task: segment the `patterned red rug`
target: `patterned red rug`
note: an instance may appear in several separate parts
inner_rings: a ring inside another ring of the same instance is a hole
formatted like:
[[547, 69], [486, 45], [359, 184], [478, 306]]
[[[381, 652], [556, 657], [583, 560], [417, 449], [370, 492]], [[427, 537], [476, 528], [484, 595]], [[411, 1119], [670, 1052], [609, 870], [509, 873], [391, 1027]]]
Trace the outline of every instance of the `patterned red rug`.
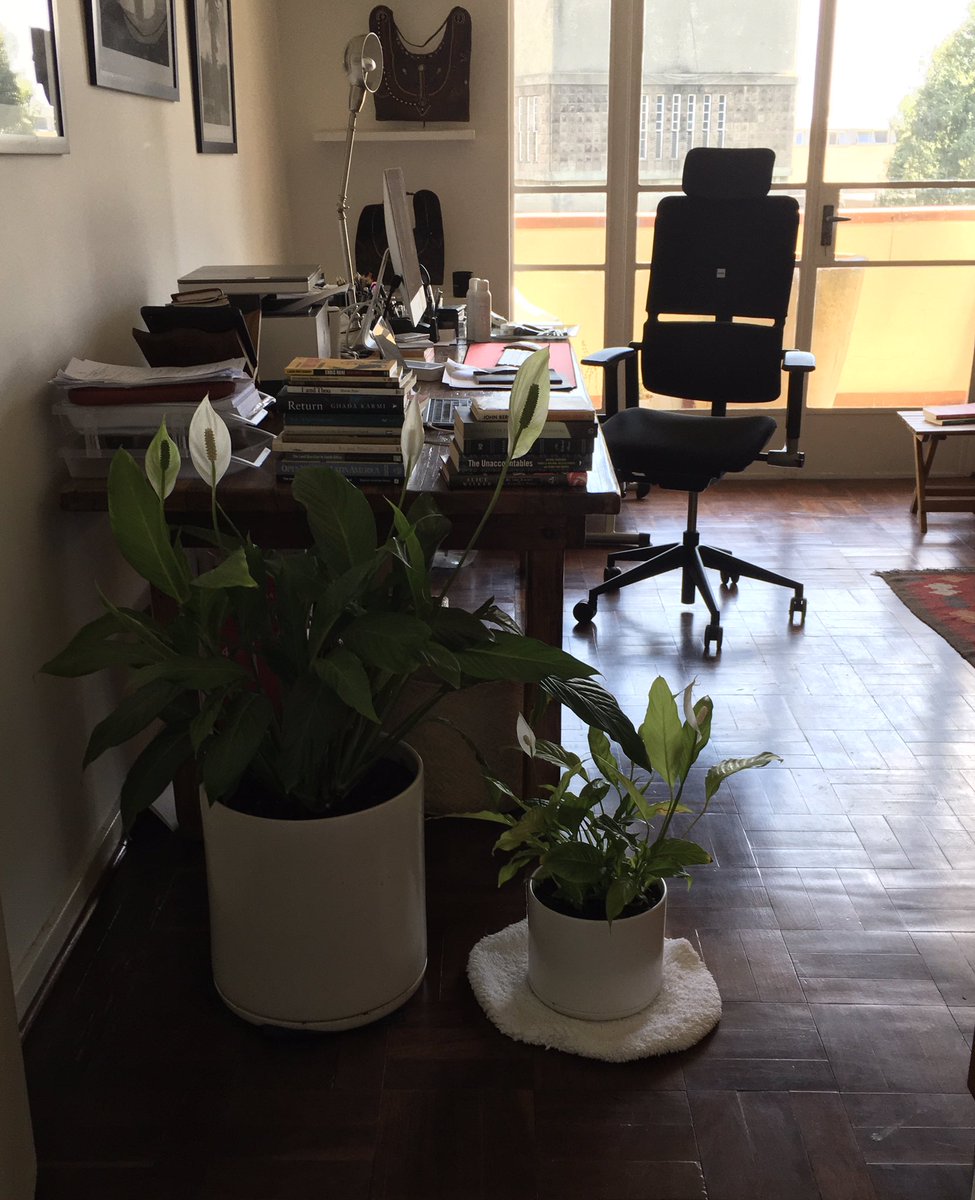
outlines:
[[946, 570], [897, 570], [878, 572], [904, 604], [918, 617], [937, 632], [969, 662], [975, 664], [975, 573]]

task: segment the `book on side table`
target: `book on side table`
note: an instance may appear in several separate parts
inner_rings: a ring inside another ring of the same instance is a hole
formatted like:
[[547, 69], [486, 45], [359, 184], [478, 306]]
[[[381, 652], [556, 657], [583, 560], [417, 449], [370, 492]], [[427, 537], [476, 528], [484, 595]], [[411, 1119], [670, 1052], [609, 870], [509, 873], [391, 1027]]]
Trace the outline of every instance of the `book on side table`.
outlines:
[[975, 423], [975, 404], [950, 404], [925, 407], [922, 411], [923, 416], [928, 422], [939, 425], [949, 425], [971, 423]]

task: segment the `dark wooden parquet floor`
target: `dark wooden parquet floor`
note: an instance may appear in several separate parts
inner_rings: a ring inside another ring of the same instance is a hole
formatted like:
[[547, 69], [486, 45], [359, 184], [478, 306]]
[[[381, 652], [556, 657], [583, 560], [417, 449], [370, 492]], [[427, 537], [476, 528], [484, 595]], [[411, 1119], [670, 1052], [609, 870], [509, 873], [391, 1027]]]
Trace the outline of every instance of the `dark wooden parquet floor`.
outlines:
[[[638, 716], [655, 673], [679, 685], [694, 677], [715, 700], [715, 755], [775, 749], [784, 762], [731, 780], [701, 824], [716, 863], [697, 872], [691, 890], [672, 889], [668, 931], [699, 946], [724, 998], [718, 1029], [690, 1052], [614, 1066], [526, 1046], [501, 1036], [482, 1014], [464, 977], [467, 953], [478, 938], [522, 916], [519, 887], [495, 890], [490, 828], [467, 822], [433, 821], [428, 830], [430, 965], [423, 988], [404, 1009], [375, 1026], [338, 1035], [274, 1036], [244, 1025], [222, 1008], [209, 982], [202, 854], [153, 819], [142, 824], [28, 1034], [26, 1054], [40, 1167], [40, 1200], [407, 1200], [965, 1200], [971, 1188], [975, 1110], [966, 1082], [975, 1006], [975, 670], [905, 609], [874, 572], [883, 568], [975, 567], [975, 522], [963, 515], [934, 516], [925, 539], [914, 532], [907, 483], [839, 485], [803, 482], [721, 485], [702, 504], [702, 530], [716, 529], [718, 543], [804, 579], [810, 610], [803, 630], [788, 629], [786, 592], [750, 582], [724, 597], [724, 652], [712, 661], [702, 657], [703, 611], [681, 609], [675, 577], [648, 583], [603, 603], [591, 631], [567, 630], [566, 645], [596, 663], [631, 715]], [[625, 501], [622, 526], [649, 528], [660, 542], [681, 526], [680, 498]], [[479, 592], [515, 600], [511, 564], [482, 555], [467, 577]], [[602, 574], [602, 553], [590, 549], [571, 558], [566, 609]]]

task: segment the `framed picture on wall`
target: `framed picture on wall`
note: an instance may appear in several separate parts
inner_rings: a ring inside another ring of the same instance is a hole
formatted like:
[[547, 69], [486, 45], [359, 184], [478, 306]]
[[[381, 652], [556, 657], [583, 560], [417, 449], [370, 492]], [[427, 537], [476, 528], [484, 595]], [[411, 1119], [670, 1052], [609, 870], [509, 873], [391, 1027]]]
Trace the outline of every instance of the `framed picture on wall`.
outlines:
[[197, 144], [198, 153], [236, 153], [237, 145], [231, 16], [231, 0], [188, 0], [191, 65], [193, 80]]
[[85, 0], [90, 80], [92, 85], [175, 101], [179, 99], [174, 0]]
[[65, 128], [58, 55], [56, 10], [54, 0], [0, 0], [0, 153], [67, 153], [68, 145]]

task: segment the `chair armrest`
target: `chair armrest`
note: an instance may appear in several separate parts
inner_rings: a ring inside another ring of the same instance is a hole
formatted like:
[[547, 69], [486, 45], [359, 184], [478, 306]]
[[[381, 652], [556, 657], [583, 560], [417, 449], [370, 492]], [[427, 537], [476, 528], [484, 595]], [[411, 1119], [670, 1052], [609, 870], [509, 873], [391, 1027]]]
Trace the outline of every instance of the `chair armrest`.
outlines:
[[786, 445], [783, 449], [763, 452], [759, 457], [771, 465], [802, 467], [804, 463], [804, 454], [799, 448], [801, 422], [805, 399], [806, 378], [816, 368], [815, 357], [812, 353], [796, 350], [788, 350], [783, 353], [783, 367], [788, 377], [786, 420]]
[[786, 372], [797, 371], [810, 371], [815, 369], [816, 365], [815, 357], [812, 353], [796, 350], [788, 350], [783, 353], [783, 367]]
[[604, 375], [603, 404], [603, 420], [619, 412], [619, 373], [617, 369], [621, 362], [625, 364], [623, 406], [626, 407], [639, 402], [639, 384], [637, 372], [637, 353], [640, 343], [634, 343], [624, 347], [611, 347], [590, 353], [581, 360], [583, 364], [597, 366], [603, 369]]

